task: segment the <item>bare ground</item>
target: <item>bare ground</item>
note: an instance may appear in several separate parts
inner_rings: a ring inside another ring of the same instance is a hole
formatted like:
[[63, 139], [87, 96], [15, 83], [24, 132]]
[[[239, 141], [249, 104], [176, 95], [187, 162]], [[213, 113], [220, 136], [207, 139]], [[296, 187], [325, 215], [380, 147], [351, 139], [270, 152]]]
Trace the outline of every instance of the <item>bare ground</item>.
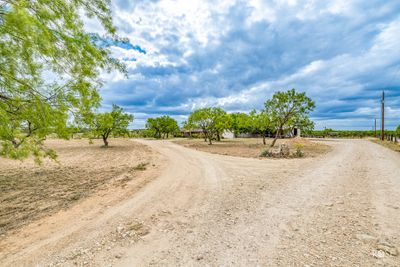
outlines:
[[140, 141], [159, 152], [168, 162], [160, 175], [130, 197], [120, 201], [114, 201], [100, 209], [95, 207], [103, 204], [100, 198], [91, 199], [92, 211], [81, 213], [90, 206], [82, 203], [65, 212], [42, 220], [40, 225], [31, 225], [1, 241], [0, 266], [60, 265], [65, 266], [84, 265], [99, 266], [277, 266], [400, 266], [400, 257], [395, 253], [400, 245], [400, 154], [368, 141], [358, 140], [325, 141], [333, 147], [333, 151], [319, 157], [300, 159], [263, 160], [217, 155], [189, 149], [166, 141]]
[[33, 160], [20, 161], [0, 159], [0, 235], [27, 224], [43, 216], [48, 215], [67, 208], [100, 189], [104, 190], [108, 187], [123, 187], [131, 180], [139, 177], [146, 168], [155, 168], [150, 164], [154, 164], [154, 152], [147, 146], [127, 140], [119, 139], [110, 140], [111, 146], [106, 149], [101, 147], [102, 142], [94, 139], [94, 144], [90, 145], [88, 140], [73, 140], [69, 141], [52, 139], [45, 142], [47, 146], [56, 150], [58, 154], [58, 162], [48, 160], [41, 166], [34, 164]]
[[[258, 158], [263, 151], [269, 149], [273, 139], [266, 138], [266, 145], [263, 145], [262, 138], [236, 138], [234, 139], [223, 139], [210, 145], [202, 139], [174, 139], [173, 142], [184, 146], [190, 148], [211, 153], [225, 155], [254, 158]], [[319, 142], [313, 142], [312, 140], [300, 138], [294, 138], [290, 139], [278, 139], [276, 146], [283, 143], [288, 144], [292, 154], [294, 153], [298, 147], [303, 151], [305, 157], [314, 157], [329, 152], [330, 148], [329, 146]]]

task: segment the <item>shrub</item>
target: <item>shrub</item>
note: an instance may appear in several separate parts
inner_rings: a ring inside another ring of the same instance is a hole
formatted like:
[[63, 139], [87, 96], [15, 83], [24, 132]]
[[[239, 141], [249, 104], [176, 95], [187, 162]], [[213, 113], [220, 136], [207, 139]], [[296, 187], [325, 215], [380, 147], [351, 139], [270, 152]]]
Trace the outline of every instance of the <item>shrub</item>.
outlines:
[[272, 157], [272, 154], [269, 149], [265, 149], [267, 150], [263, 150], [260, 155], [260, 157]]
[[146, 170], [146, 165], [147, 167], [148, 163], [141, 163], [137, 165], [133, 168], [135, 170], [142, 171]]
[[295, 145], [296, 151], [293, 155], [294, 157], [298, 157], [299, 158], [304, 157], [304, 151], [303, 153], [302, 149], [304, 146], [300, 144], [297, 144]]

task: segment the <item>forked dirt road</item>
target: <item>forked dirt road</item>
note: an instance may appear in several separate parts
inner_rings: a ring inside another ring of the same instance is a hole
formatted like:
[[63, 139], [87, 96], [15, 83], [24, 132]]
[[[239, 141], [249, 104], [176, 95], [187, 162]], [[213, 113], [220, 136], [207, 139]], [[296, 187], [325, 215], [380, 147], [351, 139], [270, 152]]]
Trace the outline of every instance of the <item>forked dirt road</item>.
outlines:
[[[126, 200], [106, 208], [95, 216], [77, 218], [65, 216], [65, 220], [60, 222], [53, 217], [53, 223], [59, 226], [59, 231], [44, 231], [31, 240], [31, 245], [24, 241], [20, 247], [17, 237], [10, 237], [2, 243], [11, 245], [0, 253], [0, 266], [60, 265], [65, 266], [83, 265], [96, 266], [313, 266], [400, 266], [400, 256], [396, 256], [396, 247], [400, 249], [400, 154], [389, 150], [371, 142], [359, 140], [332, 140], [333, 151], [317, 158], [282, 160], [263, 160], [224, 156], [191, 150], [167, 141], [139, 141], [154, 148], [168, 160], [162, 174]], [[29, 233], [23, 229], [18, 238], [29, 239]]]

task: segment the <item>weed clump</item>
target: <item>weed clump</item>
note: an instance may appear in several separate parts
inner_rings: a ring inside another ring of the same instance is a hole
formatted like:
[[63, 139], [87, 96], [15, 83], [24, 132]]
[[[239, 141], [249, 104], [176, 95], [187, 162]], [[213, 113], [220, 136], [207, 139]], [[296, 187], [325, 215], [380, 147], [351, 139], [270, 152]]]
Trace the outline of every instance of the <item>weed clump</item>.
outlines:
[[148, 163], [141, 163], [132, 168], [135, 170], [142, 171], [146, 170], [146, 165], [147, 167]]
[[294, 152], [290, 151], [289, 146], [285, 145], [287, 144], [283, 144], [276, 148], [272, 148], [264, 150], [261, 152], [260, 157], [280, 158], [299, 158], [304, 157], [305, 153], [304, 155], [303, 149], [304, 145], [300, 144], [295, 144], [295, 150]]
[[296, 151], [295, 152], [294, 154], [293, 152], [293, 157], [295, 157], [299, 158], [304, 157], [304, 153], [302, 149], [305, 147], [301, 144], [295, 144]]
[[263, 150], [260, 155], [260, 157], [272, 157], [272, 154], [270, 150], [266, 149], [267, 150]]

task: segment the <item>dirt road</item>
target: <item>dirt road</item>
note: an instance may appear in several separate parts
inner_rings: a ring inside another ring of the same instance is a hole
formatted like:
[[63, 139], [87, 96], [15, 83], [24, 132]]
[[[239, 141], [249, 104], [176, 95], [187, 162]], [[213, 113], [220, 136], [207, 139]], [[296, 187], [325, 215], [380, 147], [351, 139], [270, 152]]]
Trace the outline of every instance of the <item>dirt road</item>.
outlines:
[[400, 249], [400, 154], [367, 141], [350, 140], [328, 141], [333, 147], [333, 151], [317, 158], [282, 160], [263, 160], [225, 156], [196, 151], [165, 141], [140, 141], [159, 151], [168, 161], [162, 174], [126, 200], [106, 208], [94, 216], [77, 218], [64, 216], [65, 220], [60, 222], [56, 215], [51, 219], [60, 231], [42, 231], [31, 240], [32, 244], [19, 245], [18, 238], [29, 238], [29, 230], [23, 229], [20, 234], [1, 242], [13, 245], [0, 252], [0, 266], [42, 265], [137, 266], [297, 266], [400, 266], [400, 256], [396, 254], [396, 247]]

